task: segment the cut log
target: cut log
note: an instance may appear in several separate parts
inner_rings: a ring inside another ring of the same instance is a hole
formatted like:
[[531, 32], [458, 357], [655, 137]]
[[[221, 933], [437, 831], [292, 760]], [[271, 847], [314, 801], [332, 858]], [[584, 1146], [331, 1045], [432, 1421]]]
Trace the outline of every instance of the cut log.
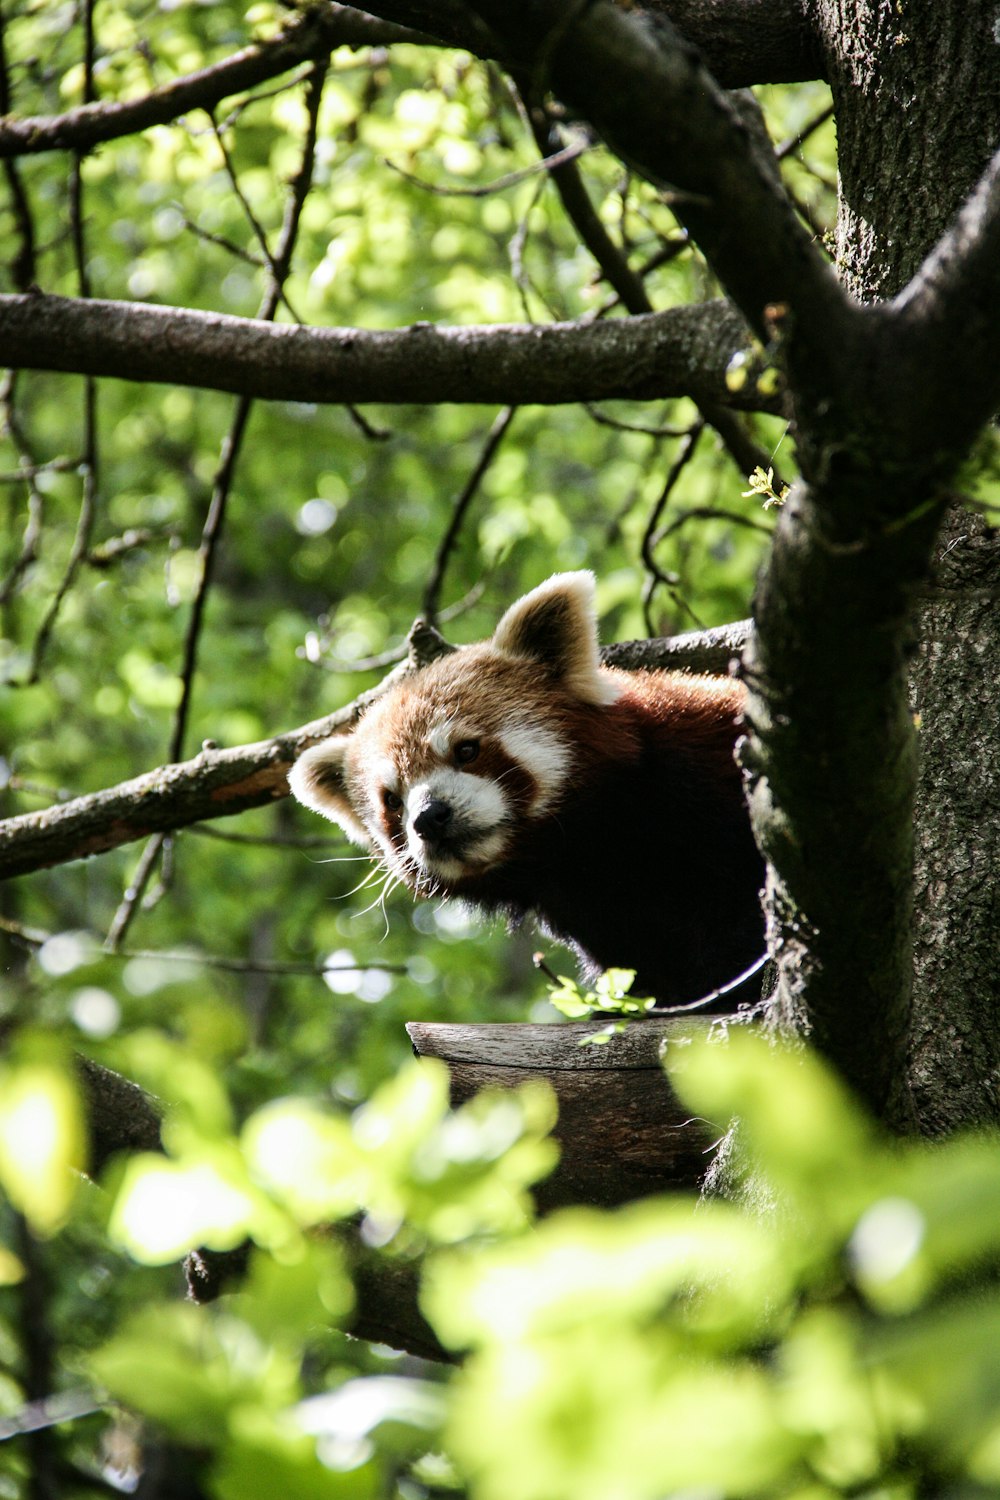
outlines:
[[560, 1145], [560, 1162], [553, 1174], [534, 1191], [541, 1212], [574, 1203], [610, 1207], [672, 1188], [697, 1188], [711, 1163], [713, 1145], [723, 1133], [707, 1121], [693, 1117], [672, 1092], [662, 1064], [663, 1050], [680, 1044], [696, 1030], [725, 1019], [713, 1016], [712, 1022], [687, 1018], [644, 1017], [632, 1020], [600, 1043], [586, 1041], [603, 1030], [602, 1019], [560, 1024], [493, 1023], [476, 1025], [412, 1022], [406, 1026], [417, 1056], [434, 1056], [446, 1062], [451, 1076], [453, 1104], [459, 1105], [486, 1088], [511, 1088], [529, 1080], [545, 1079], [557, 1098], [559, 1117], [554, 1133]]

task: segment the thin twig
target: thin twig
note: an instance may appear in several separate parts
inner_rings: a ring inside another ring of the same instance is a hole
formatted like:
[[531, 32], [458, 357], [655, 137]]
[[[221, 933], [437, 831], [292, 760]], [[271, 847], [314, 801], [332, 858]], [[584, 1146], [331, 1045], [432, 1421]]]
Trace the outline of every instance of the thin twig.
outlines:
[[392, 436], [392, 430], [376, 427], [358, 408], [354, 403], [346, 402], [345, 407], [350, 419], [366, 439], [377, 442], [388, 441]]
[[723, 520], [758, 532], [767, 537], [772, 536], [772, 528], [750, 515], [713, 506], [695, 506], [682, 512], [656, 533], [652, 543], [654, 548], [680, 530], [691, 520]]
[[588, 415], [596, 424], [618, 431], [660, 438], [678, 438], [684, 436], [688, 430], [687, 426], [648, 425], [636, 422], [629, 422], [611, 417], [594, 404], [586, 402], [582, 404]]
[[741, 475], [746, 478], [758, 468], [774, 470], [776, 488], [780, 488], [786, 482], [775, 467], [774, 452], [770, 453], [758, 444], [741, 416], [719, 403], [702, 402], [698, 404], [702, 415], [713, 429]]
[[[344, 847], [345, 836], [303, 836], [281, 834], [267, 835], [255, 835], [230, 832], [207, 825], [194, 824], [185, 833], [218, 841], [244, 846], [280, 849], [296, 849], [306, 851]], [[358, 854], [357, 859], [366, 859], [366, 855]]]
[[[406, 976], [410, 970], [406, 963], [360, 960], [356, 962], [330, 961], [317, 964], [303, 961], [272, 961], [247, 959], [193, 950], [118, 948], [112, 955], [123, 961], [138, 959], [190, 964], [219, 971], [246, 974], [257, 973], [281, 976], [322, 976], [333, 973], [361, 973], [375, 971]], [[51, 932], [29, 927], [0, 915], [0, 929], [30, 949], [40, 949], [52, 936]]]
[[[329, 632], [324, 639], [311, 632], [305, 646], [297, 649], [297, 656], [332, 673], [343, 675], [355, 675], [393, 667], [410, 657], [412, 649], [412, 629], [405, 641], [380, 653], [348, 661], [325, 654]], [[487, 580], [481, 577], [462, 598], [438, 611], [437, 625], [441, 625], [459, 617], [479, 602], [487, 586]]]
[[242, 974], [264, 974], [276, 976], [321, 976], [338, 973], [361, 973], [375, 971], [404, 976], [408, 975], [409, 969], [405, 963], [375, 962], [362, 961], [347, 963], [339, 961], [318, 964], [301, 961], [277, 961], [245, 959], [213, 954], [166, 950], [120, 949], [117, 956], [123, 959], [141, 959], [194, 964], [219, 971]]
[[[0, 472], [0, 485], [12, 485], [32, 480], [43, 474], [74, 472], [80, 468], [81, 458], [59, 458], [53, 460], [35, 463], [25, 460], [18, 469]], [[2, 424], [12, 431], [9, 422]], [[0, 396], [0, 402], [6, 401], [6, 397]]]
[[[593, 207], [575, 161], [571, 158], [551, 168], [549, 174], [568, 217], [585, 245], [597, 262], [605, 278], [631, 313], [645, 313], [653, 310], [641, 279], [629, 264], [626, 256], [611, 238]], [[528, 105], [527, 114], [536, 143], [544, 161], [555, 162], [561, 154], [561, 138], [558, 130], [541, 108]]]
[[547, 180], [541, 177], [518, 222], [508, 248], [512, 277], [519, 293], [526, 320], [530, 323], [535, 323], [529, 301], [529, 291], [534, 293], [550, 315], [555, 316], [545, 298], [528, 273], [525, 263], [524, 254], [531, 213], [541, 197]]
[[[74, 583], [81, 564], [88, 553], [96, 515], [98, 482], [97, 385], [91, 376], [84, 380], [83, 440], [81, 461], [82, 479], [81, 501], [76, 530], [62, 579], [50, 601], [35, 637], [25, 681], [28, 685], [38, 683], [42, 662], [64, 601]], [[70, 191], [70, 224], [79, 298], [85, 302], [91, 295], [83, 210], [83, 154], [77, 151], [74, 155]], [[83, 104], [88, 105], [94, 103], [94, 53], [93, 0], [87, 0], [82, 15], [84, 37], [83, 56]]]
[[[693, 247], [686, 231], [682, 227], [678, 232], [661, 244], [636, 270], [636, 274], [644, 280], [656, 270], [669, 263]], [[602, 304], [584, 315], [585, 321], [595, 321], [604, 317], [622, 303], [619, 294], [615, 293]]]
[[14, 596], [20, 581], [37, 557], [44, 519], [44, 496], [35, 483], [35, 478], [46, 466], [33, 462], [28, 449], [26, 436], [21, 427], [15, 405], [17, 371], [8, 370], [0, 383], [0, 432], [9, 437], [18, 452], [21, 466], [13, 475], [2, 477], [5, 482], [24, 481], [27, 491], [27, 518], [22, 537], [20, 550], [6, 578], [0, 582], [0, 607], [6, 606]]
[[[223, 159], [224, 167], [232, 189], [252, 229], [271, 274], [271, 288], [278, 287], [279, 298], [284, 301], [293, 320], [297, 323], [303, 322], [283, 293], [283, 278], [279, 273], [277, 263], [270, 249], [266, 232], [244, 192], [223, 135], [213, 117], [212, 124], [216, 141]], [[263, 321], [272, 320], [265, 317]]]
[[440, 596], [447, 564], [455, 546], [470, 505], [493, 459], [510, 427], [517, 408], [508, 405], [500, 411], [492, 424], [476, 464], [454, 505], [448, 527], [440, 543], [423, 599], [423, 616], [433, 626], [438, 625]]
[[[641, 277], [632, 268], [624, 252], [611, 238], [593, 207], [575, 163], [554, 171], [551, 175], [567, 214], [588, 249], [597, 261], [604, 276], [630, 313], [637, 315], [654, 311]], [[737, 417], [720, 404], [698, 403], [702, 419], [715, 428], [727, 449], [750, 463], [740, 471], [749, 475], [758, 465], [767, 466], [767, 456], [754, 442]], [[527, 111], [540, 151], [550, 151], [559, 138], [556, 128], [538, 107]], [[652, 533], [647, 529], [643, 556], [655, 579], [671, 588], [671, 582], [651, 559], [652, 546], [646, 551]], [[646, 429], [653, 436], [682, 436], [670, 428]], [[590, 410], [595, 420], [614, 425], [612, 420]], [[681, 470], [693, 452], [693, 445], [689, 453], [685, 447]], [[663, 259], [668, 259], [675, 246], [664, 247]], [[664, 493], [659, 501], [660, 507], [667, 501]], [[646, 602], [648, 620], [648, 604], [652, 594], [650, 589]], [[650, 525], [655, 527], [656, 510]]]
[[[200, 582], [193, 604], [185, 646], [182, 673], [182, 698], [177, 710], [170, 756], [171, 761], [179, 761], [182, 756], [206, 598], [212, 579], [214, 564], [236, 465], [252, 406], [252, 398], [244, 397], [238, 403], [231, 426], [224, 443], [199, 548]], [[264, 234], [240, 193], [240, 198], [260, 237], [261, 246], [271, 268], [271, 279], [257, 316], [259, 321], [271, 322], [283, 295], [283, 284], [288, 275], [304, 203], [311, 185], [316, 145], [318, 116], [326, 70], [325, 64], [317, 64], [310, 72], [307, 90], [307, 130], [300, 167], [292, 183], [279, 243], [272, 257]], [[234, 173], [234, 189], [239, 192]]]
[[[9, 159], [4, 162], [4, 171], [10, 195], [14, 221], [20, 244], [11, 262], [11, 274], [14, 285], [19, 291], [26, 291], [36, 280], [36, 235], [31, 207], [16, 160]], [[0, 4], [0, 118], [12, 112], [12, 103], [6, 47], [6, 16]]]
[[[237, 464], [254, 400], [246, 395], [240, 398], [223, 445], [198, 551], [200, 574], [185, 638], [181, 671], [182, 693], [176, 712], [168, 759], [175, 763], [182, 759], [206, 606]], [[299, 170], [292, 182], [278, 245], [272, 256], [265, 234], [243, 196], [222, 139], [216, 131], [233, 187], [256, 233], [272, 274], [257, 317], [262, 321], [273, 322], [289, 272], [303, 207], [312, 181], [319, 111], [326, 74], [326, 62], [315, 64], [309, 74], [306, 102], [308, 123]], [[112, 952], [120, 946], [163, 849], [166, 836], [157, 834], [148, 844], [143, 860], [115, 915], [106, 942]]]
[[557, 148], [540, 160], [506, 174], [486, 184], [474, 185], [443, 185], [430, 182], [411, 173], [387, 158], [382, 158], [382, 163], [410, 183], [433, 195], [447, 197], [483, 198], [507, 190], [543, 172], [553, 173], [592, 149], [592, 144], [585, 139]]
[[187, 215], [183, 215], [185, 228], [203, 241], [223, 250], [235, 259], [238, 259], [258, 270], [266, 264], [265, 258], [244, 247], [237, 244], [225, 236], [205, 230]]
[[823, 109], [796, 134], [787, 138], [775, 148], [775, 154], [778, 160], [782, 161], [799, 149], [811, 135], [833, 116], [834, 108], [832, 102]]
[[690, 427], [669, 470], [660, 495], [648, 520], [641, 546], [641, 555], [649, 576], [643, 598], [644, 616], [649, 634], [655, 633], [651, 617], [651, 604], [657, 586], [664, 586], [679, 605], [699, 624], [694, 612], [678, 594], [674, 581], [665, 574], [653, 556], [659, 520], [682, 473], [693, 457], [706, 424], [702, 417]]

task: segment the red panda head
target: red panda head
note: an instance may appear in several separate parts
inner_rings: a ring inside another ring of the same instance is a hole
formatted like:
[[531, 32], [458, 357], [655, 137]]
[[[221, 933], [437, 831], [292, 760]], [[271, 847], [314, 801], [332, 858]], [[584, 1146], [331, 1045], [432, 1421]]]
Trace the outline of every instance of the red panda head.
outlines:
[[368, 710], [353, 733], [332, 737], [303, 753], [289, 776], [290, 789], [301, 802], [339, 824], [352, 840], [379, 853], [389, 869], [414, 890], [431, 894], [473, 879], [508, 858], [519, 829], [548, 812], [563, 793], [574, 771], [574, 745], [567, 725], [581, 706], [605, 707], [619, 695], [614, 676], [600, 667], [591, 574], [579, 572], [554, 576], [514, 604], [502, 618], [491, 640], [445, 655], [394, 687]]

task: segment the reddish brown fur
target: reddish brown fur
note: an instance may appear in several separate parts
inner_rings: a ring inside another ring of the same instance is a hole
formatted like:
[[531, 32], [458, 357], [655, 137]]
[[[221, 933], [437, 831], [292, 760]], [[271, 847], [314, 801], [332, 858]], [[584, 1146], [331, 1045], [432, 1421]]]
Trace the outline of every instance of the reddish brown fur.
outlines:
[[[613, 966], [637, 970], [636, 992], [685, 1003], [739, 976], [764, 950], [759, 894], [763, 867], [752, 838], [733, 754], [745, 692], [735, 679], [656, 672], [630, 673], [599, 667], [588, 575], [561, 575], [511, 606], [492, 640], [438, 659], [374, 705], [350, 739], [333, 742], [295, 787], [299, 795], [358, 834], [359, 827], [380, 828], [400, 855], [408, 833], [407, 852], [395, 871], [416, 889], [431, 888], [517, 920], [532, 912], [558, 938], [574, 947], [589, 970]], [[476, 777], [506, 809], [495, 834], [497, 855], [475, 858], [476, 815], [467, 811]], [[382, 805], [386, 786], [417, 801], [400, 816]], [[447, 830], [422, 826], [421, 806], [446, 810]], [[456, 745], [475, 740], [476, 756], [467, 767], [456, 758]], [[528, 765], [497, 741], [505, 734], [524, 751]], [[455, 815], [436, 787], [455, 787]]]

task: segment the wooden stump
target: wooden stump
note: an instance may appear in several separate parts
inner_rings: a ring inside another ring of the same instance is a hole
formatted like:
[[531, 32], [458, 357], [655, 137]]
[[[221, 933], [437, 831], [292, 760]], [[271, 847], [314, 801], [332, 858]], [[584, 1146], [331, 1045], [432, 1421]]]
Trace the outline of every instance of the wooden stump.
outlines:
[[559, 1024], [494, 1023], [472, 1025], [412, 1022], [406, 1026], [417, 1055], [441, 1058], [451, 1072], [453, 1103], [460, 1104], [484, 1088], [509, 1088], [531, 1079], [545, 1079], [556, 1095], [560, 1115], [554, 1133], [562, 1149], [558, 1168], [534, 1193], [541, 1211], [576, 1203], [611, 1207], [669, 1188], [697, 1188], [711, 1161], [712, 1145], [720, 1133], [707, 1121], [692, 1117], [674, 1096], [662, 1066], [662, 1050], [709, 1023], [687, 1019], [646, 1017], [632, 1021], [602, 1044], [580, 1044], [603, 1027], [600, 1020]]

